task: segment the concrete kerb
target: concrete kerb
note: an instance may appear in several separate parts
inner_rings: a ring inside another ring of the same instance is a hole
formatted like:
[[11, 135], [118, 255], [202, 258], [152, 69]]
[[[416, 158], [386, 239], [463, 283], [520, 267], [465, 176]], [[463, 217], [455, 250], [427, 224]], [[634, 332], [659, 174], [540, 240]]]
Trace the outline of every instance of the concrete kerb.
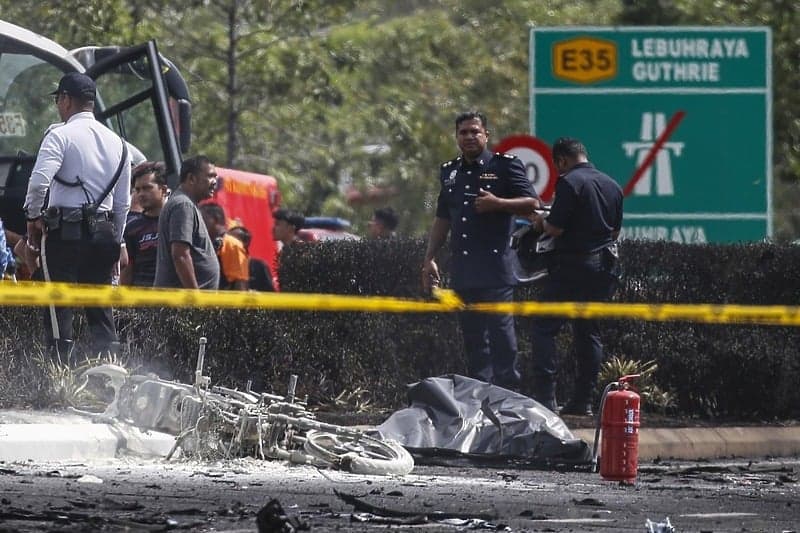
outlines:
[[[781, 427], [771, 426], [749, 427], [662, 428], [641, 428], [639, 438], [639, 461], [648, 461], [663, 459], [706, 460], [736, 457], [749, 458], [772, 457], [791, 457], [800, 455], [800, 426]], [[593, 444], [595, 430], [591, 429], [577, 429], [572, 432], [578, 438]]]
[[88, 418], [70, 413], [11, 411], [2, 411], [0, 415], [0, 461], [8, 462], [33, 461], [76, 461], [110, 459], [123, 453], [149, 457], [165, 457], [174, 446], [174, 436], [163, 433], [151, 431], [144, 432], [135, 427], [123, 424], [92, 423]]

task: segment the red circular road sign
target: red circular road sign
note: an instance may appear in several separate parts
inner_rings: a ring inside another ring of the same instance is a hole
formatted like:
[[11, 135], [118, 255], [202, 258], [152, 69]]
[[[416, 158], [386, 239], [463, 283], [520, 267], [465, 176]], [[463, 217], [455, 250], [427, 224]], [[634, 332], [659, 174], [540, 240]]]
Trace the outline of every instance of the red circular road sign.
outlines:
[[554, 194], [557, 177], [557, 171], [552, 160], [551, 150], [548, 144], [538, 138], [528, 135], [513, 135], [501, 139], [498, 144], [494, 146], [494, 151], [512, 154], [520, 158], [525, 165], [528, 177], [541, 200], [545, 202], [550, 202]]

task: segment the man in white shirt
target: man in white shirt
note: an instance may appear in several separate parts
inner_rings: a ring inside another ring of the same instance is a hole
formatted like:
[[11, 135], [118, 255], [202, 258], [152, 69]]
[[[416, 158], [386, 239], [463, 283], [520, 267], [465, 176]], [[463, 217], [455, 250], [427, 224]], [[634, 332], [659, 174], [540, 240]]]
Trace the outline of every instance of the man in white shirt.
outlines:
[[[114, 132], [96, 120], [93, 113], [96, 91], [95, 82], [86, 75], [74, 72], [63, 75], [53, 96], [63, 123], [50, 128], [43, 139], [30, 179], [25, 203], [29, 248], [40, 253], [45, 280], [76, 283], [111, 284], [112, 266], [119, 260], [123, 232], [130, 201], [130, 155], [124, 141]], [[111, 308], [84, 308], [92, 339], [91, 355], [115, 350], [117, 342]], [[49, 342], [62, 362], [69, 362], [72, 345], [72, 310], [67, 308], [51, 309], [45, 321]], [[45, 199], [49, 189], [49, 198], [45, 206]]]

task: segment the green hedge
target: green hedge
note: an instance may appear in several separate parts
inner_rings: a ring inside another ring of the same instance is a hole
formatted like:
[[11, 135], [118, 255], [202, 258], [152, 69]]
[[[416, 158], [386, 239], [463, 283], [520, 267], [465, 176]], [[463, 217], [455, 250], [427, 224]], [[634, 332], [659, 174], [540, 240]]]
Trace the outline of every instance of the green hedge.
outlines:
[[[117, 311], [126, 353], [133, 361], [166, 377], [191, 380], [199, 336], [209, 337], [206, 370], [215, 382], [241, 386], [251, 378], [256, 389], [282, 392], [290, 373], [300, 374], [300, 392], [309, 394], [312, 401], [324, 402], [344, 391], [367, 389], [376, 404], [392, 409], [404, 404], [406, 384], [428, 376], [466, 372], [455, 314], [420, 314], [145, 309]], [[657, 384], [676, 393], [678, 414], [761, 419], [797, 417], [800, 412], [800, 362], [797, 356], [800, 330], [789, 327], [648, 322], [633, 320], [610, 320], [602, 322], [606, 355], [658, 361]], [[622, 245], [624, 278], [616, 299], [621, 302], [771, 304], [796, 305], [800, 300], [800, 248], [767, 244], [724, 246], [691, 246], [660, 242], [625, 241]], [[391, 241], [338, 241], [293, 247], [283, 253], [280, 277], [284, 291], [423, 298], [418, 280], [424, 241], [403, 239]], [[41, 404], [46, 400], [36, 375], [39, 370], [32, 357], [41, 350], [39, 310], [12, 308], [3, 310], [1, 355], [7, 363], [0, 371], [0, 405]], [[573, 364], [567, 330], [558, 338], [562, 356], [558, 396], [563, 400], [569, 396]], [[520, 317], [517, 326], [523, 372], [530, 376], [530, 318]], [[519, 300], [536, 299], [537, 286], [520, 286], [516, 293]], [[446, 251], [440, 264], [447, 279]], [[521, 392], [530, 392], [526, 383]]]
[[[659, 366], [656, 383], [676, 394], [679, 413], [709, 416], [767, 418], [796, 416], [800, 411], [800, 364], [796, 350], [800, 330], [789, 327], [648, 322], [632, 320], [609, 320], [602, 323], [606, 354], [646, 361], [654, 358]], [[636, 303], [689, 303], [793, 305], [800, 303], [800, 247], [767, 244], [690, 246], [664, 242], [625, 241], [621, 248], [624, 276], [616, 301]], [[456, 316], [357, 315], [350, 317], [322, 313], [308, 316], [296, 326], [301, 331], [325, 323], [331, 326], [330, 336], [314, 339], [318, 350], [344, 354], [358, 353], [360, 364], [376, 370], [359, 384], [384, 395], [385, 401], [401, 401], [404, 382], [443, 372], [465, 372]], [[281, 276], [287, 289], [294, 291], [420, 297], [419, 268], [424, 248], [423, 241], [403, 240], [392, 242], [346, 242], [294, 248], [284, 258]], [[558, 397], [563, 400], [570, 395], [573, 361], [570, 336], [565, 330], [559, 338], [562, 358]], [[525, 375], [530, 375], [530, 318], [520, 317], [517, 322], [521, 361]], [[537, 285], [518, 288], [518, 300], [536, 300]], [[440, 264], [447, 271], [446, 251]], [[318, 355], [333, 364], [333, 356]], [[392, 368], [386, 381], [382, 370]]]

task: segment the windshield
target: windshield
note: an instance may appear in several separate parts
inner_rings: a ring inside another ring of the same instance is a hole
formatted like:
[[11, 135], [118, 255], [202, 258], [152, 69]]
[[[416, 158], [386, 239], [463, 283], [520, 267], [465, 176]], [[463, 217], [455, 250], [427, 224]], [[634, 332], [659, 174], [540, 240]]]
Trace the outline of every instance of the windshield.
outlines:
[[165, 157], [155, 114], [153, 112], [153, 82], [150, 74], [151, 70], [147, 56], [139, 56], [132, 61], [118, 66], [112, 70], [105, 72], [97, 80], [98, 101], [100, 113], [110, 127], [141, 151], [148, 160], [163, 161]]
[[63, 72], [57, 67], [29, 54], [19, 53], [5, 48], [12, 48], [8, 41], [0, 40], [0, 156], [34, 155], [44, 132], [49, 125], [60, 121], [57, 110], [49, 93], [56, 87]]
[[[43, 135], [49, 125], [60, 121], [57, 110], [49, 93], [56, 87], [63, 71], [59, 68], [31, 54], [12, 49], [13, 45], [10, 41], [0, 40], [0, 157], [13, 157], [35, 155]], [[149, 160], [164, 160], [164, 155], [151, 100], [152, 84], [146, 57], [140, 57], [134, 62], [125, 64], [99, 78], [97, 108], [110, 126], [140, 150]], [[8, 43], [5, 50], [3, 43]]]
[[[60, 46], [16, 26], [0, 21], [0, 77], [0, 216], [7, 228], [20, 233], [25, 231], [24, 201], [30, 176], [41, 140], [50, 125], [61, 122], [51, 94], [65, 71], [81, 71], [81, 63]], [[155, 43], [151, 41], [142, 45], [113, 50], [105, 54], [104, 62], [93, 59], [82, 64], [89, 67], [86, 73], [97, 80], [96, 117], [127, 139], [134, 163], [145, 159], [166, 161], [170, 184], [177, 184], [180, 155], [174, 129], [170, 120], [170, 110]], [[92, 54], [96, 47], [86, 47], [81, 54]]]

